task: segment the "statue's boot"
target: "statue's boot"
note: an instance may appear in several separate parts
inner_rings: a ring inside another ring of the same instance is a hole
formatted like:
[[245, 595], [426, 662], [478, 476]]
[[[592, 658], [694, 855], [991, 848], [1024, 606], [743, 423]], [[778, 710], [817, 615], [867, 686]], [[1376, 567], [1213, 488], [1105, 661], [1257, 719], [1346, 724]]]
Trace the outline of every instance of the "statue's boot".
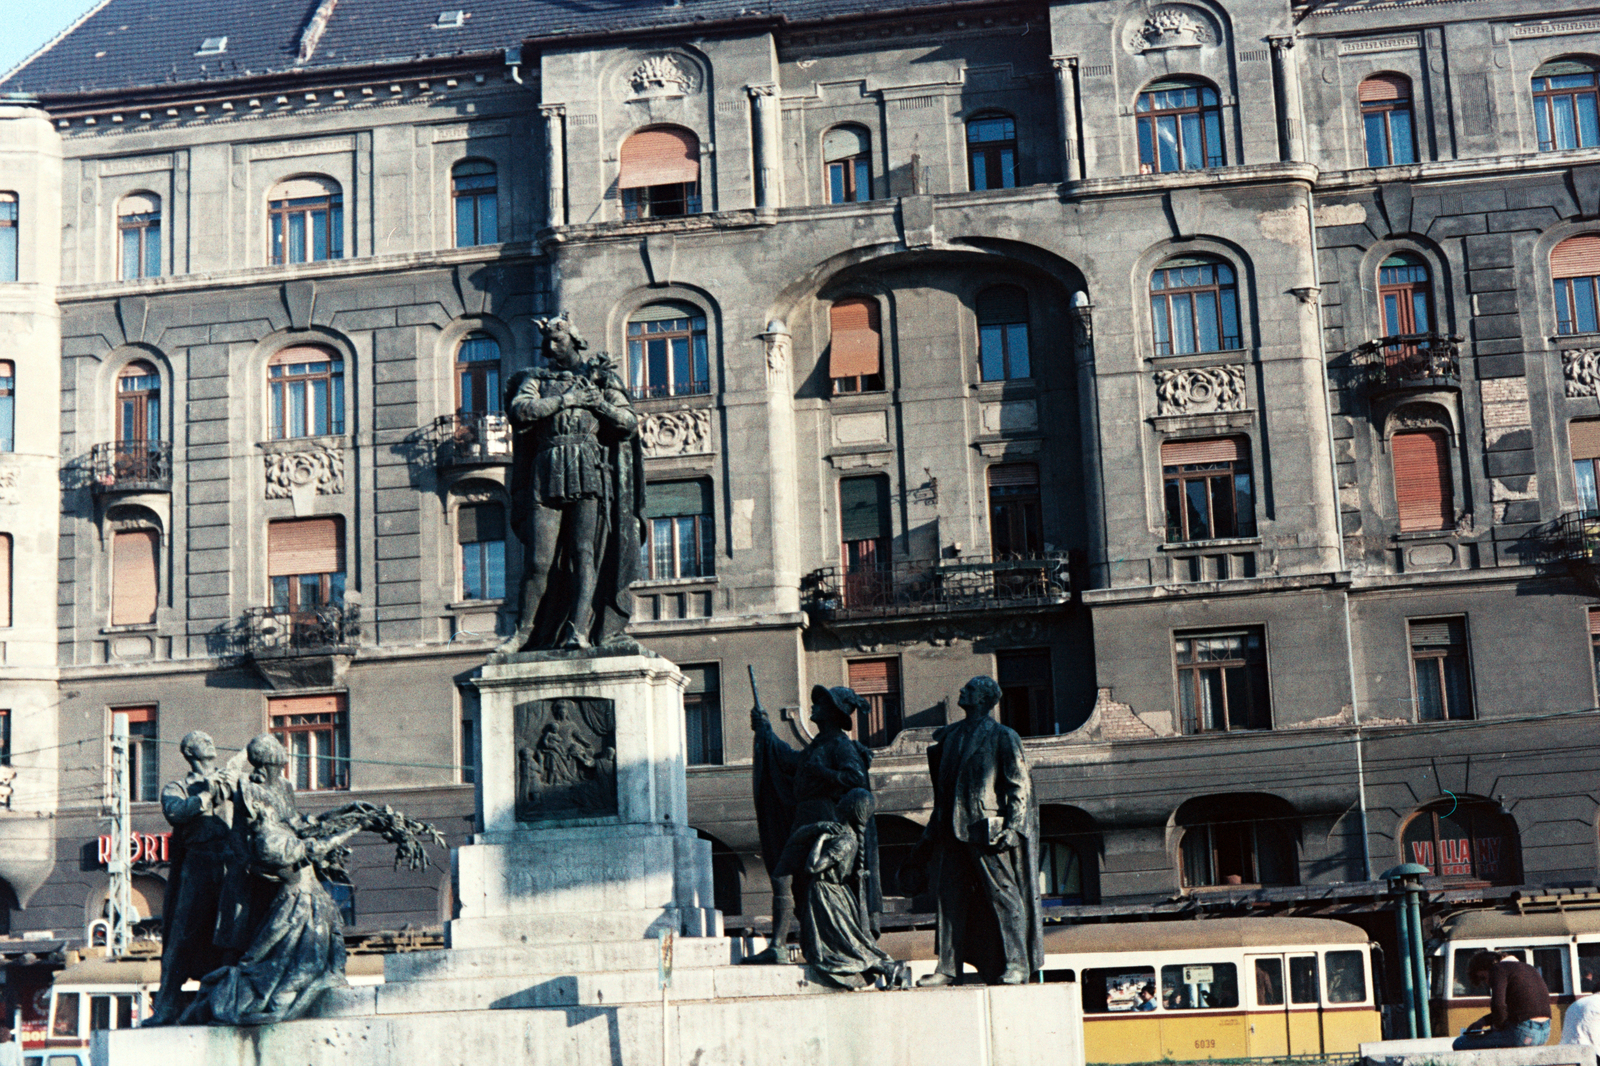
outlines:
[[774, 916], [774, 929], [769, 945], [766, 949], [744, 960], [745, 964], [790, 964], [794, 959], [786, 941], [794, 922], [794, 907], [792, 893], [781, 891], [776, 891], [773, 898]]
[[1027, 968], [1021, 965], [1010, 965], [1005, 968], [996, 983], [1003, 985], [1019, 985], [1027, 982], [1029, 975]]
[[918, 987], [935, 987], [951, 985], [955, 983], [955, 979], [948, 975], [937, 971], [919, 979], [916, 983]]

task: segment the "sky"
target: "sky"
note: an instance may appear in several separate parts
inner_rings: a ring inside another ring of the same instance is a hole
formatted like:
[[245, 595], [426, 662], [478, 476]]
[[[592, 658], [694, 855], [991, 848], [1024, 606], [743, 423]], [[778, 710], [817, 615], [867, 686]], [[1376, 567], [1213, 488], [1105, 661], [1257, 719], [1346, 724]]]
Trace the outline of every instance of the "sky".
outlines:
[[6, 73], [38, 48], [49, 41], [94, 5], [97, 0], [4, 0], [0, 5], [5, 8], [8, 32], [0, 35], [0, 77]]

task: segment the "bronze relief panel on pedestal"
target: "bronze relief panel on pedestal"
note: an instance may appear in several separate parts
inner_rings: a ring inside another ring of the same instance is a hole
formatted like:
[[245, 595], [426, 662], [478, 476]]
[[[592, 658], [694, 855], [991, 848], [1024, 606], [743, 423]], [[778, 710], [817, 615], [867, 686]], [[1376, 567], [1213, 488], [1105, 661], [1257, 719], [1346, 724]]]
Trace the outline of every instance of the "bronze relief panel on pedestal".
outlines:
[[615, 713], [613, 701], [604, 698], [564, 697], [522, 703], [515, 708], [515, 745], [517, 772], [516, 819], [527, 822], [569, 818], [614, 816], [617, 812]]

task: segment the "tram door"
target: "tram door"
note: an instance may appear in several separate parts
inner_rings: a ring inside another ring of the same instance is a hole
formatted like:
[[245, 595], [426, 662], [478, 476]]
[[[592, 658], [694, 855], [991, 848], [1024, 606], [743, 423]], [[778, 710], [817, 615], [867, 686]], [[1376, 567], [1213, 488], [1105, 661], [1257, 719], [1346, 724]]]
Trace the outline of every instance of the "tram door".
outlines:
[[1253, 1057], [1291, 1055], [1316, 1055], [1322, 1053], [1322, 1042], [1319, 994], [1320, 977], [1317, 956], [1313, 954], [1287, 954], [1283, 955], [1252, 955], [1247, 958], [1254, 996], [1247, 1032], [1248, 1056]]

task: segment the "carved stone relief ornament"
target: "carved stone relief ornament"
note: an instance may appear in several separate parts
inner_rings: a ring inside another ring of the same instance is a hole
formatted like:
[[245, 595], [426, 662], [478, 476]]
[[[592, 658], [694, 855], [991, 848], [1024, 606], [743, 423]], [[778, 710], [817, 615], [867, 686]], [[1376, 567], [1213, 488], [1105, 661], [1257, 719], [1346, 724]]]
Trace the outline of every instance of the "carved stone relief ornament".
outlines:
[[1133, 32], [1129, 42], [1130, 50], [1137, 54], [1151, 50], [1198, 47], [1217, 44], [1217, 35], [1209, 19], [1198, 9], [1183, 5], [1172, 5], [1155, 9]]
[[1245, 368], [1240, 365], [1219, 366], [1160, 370], [1155, 373], [1155, 382], [1158, 404], [1158, 416], [1186, 415], [1245, 410]]
[[1566, 397], [1600, 396], [1600, 348], [1575, 348], [1564, 350], [1561, 354]]
[[652, 413], [641, 417], [639, 425], [639, 435], [646, 458], [707, 454], [712, 451], [711, 412], [706, 409]]
[[531, 701], [515, 707], [516, 797], [516, 819], [525, 822], [569, 818], [610, 816], [617, 813], [615, 709], [612, 700], [592, 697], [572, 697]]
[[628, 77], [635, 99], [683, 96], [698, 90], [698, 77], [679, 59], [669, 54], [658, 54], [647, 58], [635, 68]]
[[1431, 404], [1408, 404], [1399, 408], [1389, 417], [1385, 428], [1390, 437], [1396, 432], [1436, 429], [1441, 429], [1448, 433], [1453, 432], [1448, 415], [1436, 406]]
[[292, 499], [297, 514], [309, 512], [311, 498], [316, 495], [336, 495], [345, 492], [345, 465], [342, 446], [336, 443], [319, 442], [305, 448], [269, 452], [265, 455], [266, 499]]

